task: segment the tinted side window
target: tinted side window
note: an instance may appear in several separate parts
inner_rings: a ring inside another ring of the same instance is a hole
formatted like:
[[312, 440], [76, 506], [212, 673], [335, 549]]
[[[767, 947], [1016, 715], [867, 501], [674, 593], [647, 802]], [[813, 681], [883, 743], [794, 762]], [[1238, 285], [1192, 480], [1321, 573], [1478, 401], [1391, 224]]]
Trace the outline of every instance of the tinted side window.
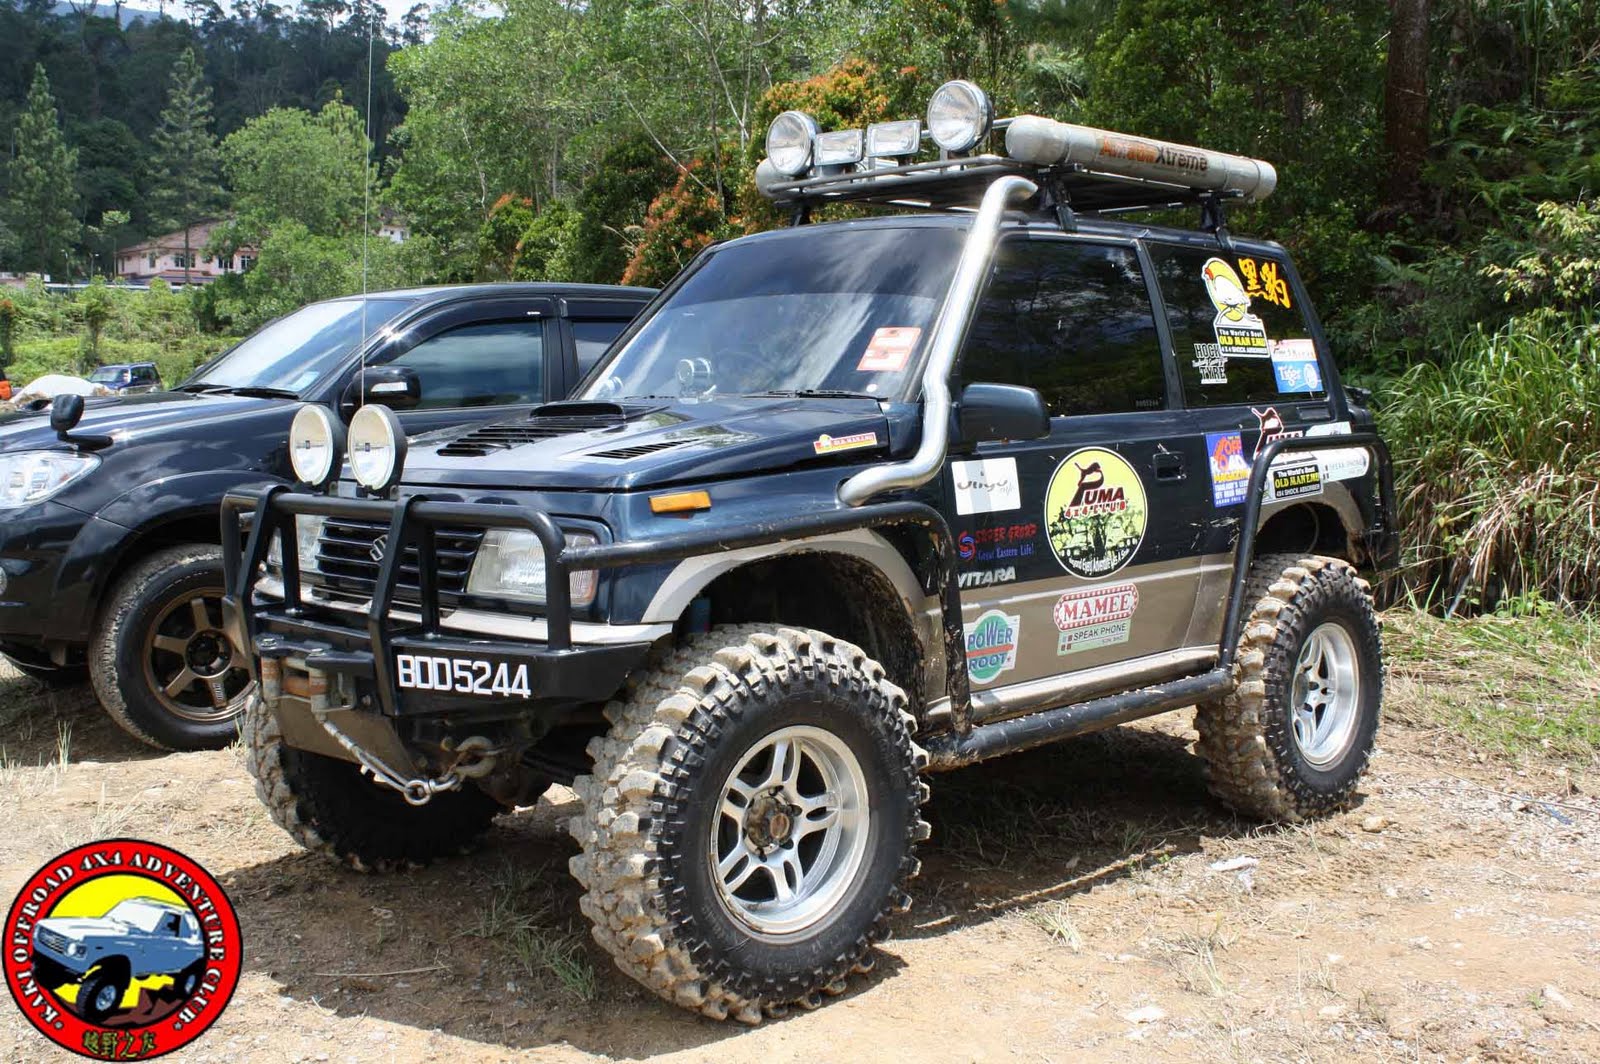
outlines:
[[610, 344], [629, 325], [627, 320], [574, 320], [570, 322], [573, 332], [577, 360], [578, 378], [582, 379], [593, 367]]
[[458, 326], [426, 339], [388, 364], [412, 368], [421, 379], [422, 399], [418, 409], [467, 407], [543, 401], [543, 323], [539, 319], [528, 319]]
[[961, 381], [1026, 385], [1041, 392], [1052, 415], [1098, 414], [1163, 408], [1165, 400], [1162, 358], [1147, 288], [1135, 252], [1131, 248], [1060, 240], [1011, 238], [999, 246], [989, 285], [968, 337], [962, 360]]
[[1279, 401], [1286, 396], [1314, 399], [1325, 395], [1321, 370], [1303, 309], [1289, 287], [1284, 265], [1270, 257], [1230, 254], [1219, 250], [1150, 244], [1149, 249], [1166, 306], [1187, 406], [1202, 407]]

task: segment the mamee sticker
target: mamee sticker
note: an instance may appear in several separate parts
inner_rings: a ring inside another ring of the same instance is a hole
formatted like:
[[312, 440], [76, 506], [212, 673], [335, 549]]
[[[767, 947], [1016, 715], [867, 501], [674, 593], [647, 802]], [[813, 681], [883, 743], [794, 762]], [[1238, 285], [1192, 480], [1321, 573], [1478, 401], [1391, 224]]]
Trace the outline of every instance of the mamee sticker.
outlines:
[[921, 334], [921, 327], [884, 327], [876, 330], [857, 366], [857, 370], [863, 372], [900, 372], [907, 366]]
[[1020, 617], [1006, 614], [999, 610], [988, 610], [971, 623], [964, 626], [968, 672], [971, 683], [977, 685], [990, 683], [1015, 666], [1020, 626]]
[[957, 514], [964, 515], [1009, 511], [1019, 509], [1021, 505], [1020, 489], [1015, 457], [951, 462]]
[[1246, 496], [1252, 464], [1243, 457], [1242, 436], [1241, 432], [1207, 433], [1206, 446], [1215, 507], [1224, 507], [1243, 502]]
[[1277, 388], [1280, 393], [1311, 393], [1323, 391], [1323, 384], [1313, 341], [1309, 339], [1279, 340], [1271, 345], [1271, 357]]
[[1091, 588], [1062, 594], [1053, 608], [1053, 618], [1058, 634], [1057, 655], [1064, 655], [1121, 644], [1128, 641], [1132, 622], [1139, 600], [1137, 587], [1130, 582], [1102, 588]]

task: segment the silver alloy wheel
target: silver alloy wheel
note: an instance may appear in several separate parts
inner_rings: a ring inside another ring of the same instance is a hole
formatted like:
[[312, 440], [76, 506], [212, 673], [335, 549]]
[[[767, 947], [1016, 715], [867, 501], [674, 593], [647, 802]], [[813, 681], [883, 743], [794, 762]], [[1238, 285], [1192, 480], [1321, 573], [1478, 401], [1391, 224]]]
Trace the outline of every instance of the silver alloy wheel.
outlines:
[[764, 737], [747, 752], [722, 785], [719, 809], [713, 819], [708, 857], [719, 900], [728, 913], [758, 937], [774, 941], [801, 934], [816, 926], [849, 897], [868, 850], [870, 811], [865, 776], [856, 756], [840, 738], [815, 726], [787, 726]]
[[95, 1010], [102, 1014], [108, 1013], [120, 1002], [121, 996], [115, 984], [105, 983], [98, 990], [92, 1003]]
[[1303, 644], [1294, 672], [1292, 688], [1292, 732], [1297, 748], [1308, 763], [1319, 768], [1334, 764], [1346, 752], [1356, 732], [1360, 714], [1361, 680], [1355, 641], [1343, 625], [1329, 620], [1313, 630]]

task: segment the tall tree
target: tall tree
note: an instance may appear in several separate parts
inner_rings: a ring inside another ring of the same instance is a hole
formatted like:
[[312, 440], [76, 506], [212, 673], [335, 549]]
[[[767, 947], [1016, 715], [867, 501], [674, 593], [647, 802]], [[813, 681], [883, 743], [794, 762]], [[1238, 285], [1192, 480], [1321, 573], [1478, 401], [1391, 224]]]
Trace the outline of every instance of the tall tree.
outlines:
[[25, 109], [16, 126], [16, 155], [10, 166], [7, 202], [10, 228], [14, 231], [23, 266], [44, 272], [67, 271], [69, 250], [78, 237], [81, 227], [76, 215], [79, 200], [75, 185], [76, 153], [65, 143], [55, 103], [43, 65], [36, 66]]
[[1417, 205], [1421, 195], [1422, 171], [1429, 143], [1427, 79], [1429, 0], [1391, 0], [1391, 16], [1384, 102], [1385, 144], [1390, 161], [1384, 207], [1391, 220]]
[[191, 234], [193, 226], [220, 208], [223, 194], [218, 179], [220, 155], [211, 127], [212, 95], [192, 48], [181, 53], [174, 66], [168, 99], [153, 137], [154, 177], [150, 200], [153, 216], [159, 225], [182, 227], [184, 236], [185, 280], [187, 285], [194, 262]]

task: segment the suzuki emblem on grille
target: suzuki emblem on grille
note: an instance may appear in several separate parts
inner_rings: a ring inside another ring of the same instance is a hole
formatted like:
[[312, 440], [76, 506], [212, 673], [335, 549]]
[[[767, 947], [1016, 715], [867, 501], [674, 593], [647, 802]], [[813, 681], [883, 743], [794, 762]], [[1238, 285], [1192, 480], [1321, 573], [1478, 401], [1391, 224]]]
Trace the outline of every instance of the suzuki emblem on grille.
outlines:
[[387, 534], [379, 536], [373, 543], [369, 551], [370, 558], [375, 562], [381, 563], [385, 554], [387, 545]]

